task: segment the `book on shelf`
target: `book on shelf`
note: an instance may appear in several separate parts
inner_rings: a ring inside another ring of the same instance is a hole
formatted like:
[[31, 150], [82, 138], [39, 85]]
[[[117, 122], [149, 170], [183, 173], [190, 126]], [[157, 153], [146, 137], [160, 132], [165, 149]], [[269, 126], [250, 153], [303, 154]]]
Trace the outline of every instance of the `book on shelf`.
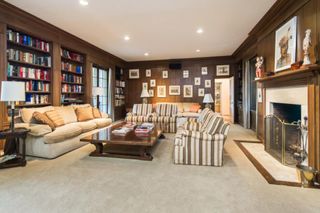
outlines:
[[125, 87], [125, 81], [116, 80], [116, 87]]
[[62, 92], [69, 93], [69, 92], [72, 93], [83, 93], [83, 86], [79, 85], [78, 85], [62, 84]]
[[51, 56], [40, 56], [36, 54], [31, 53], [13, 49], [7, 49], [7, 56], [9, 60], [26, 63], [38, 65], [43, 66], [51, 67]]
[[34, 92], [36, 91], [41, 92], [49, 92], [50, 90], [50, 85], [49, 83], [45, 83], [36, 81], [34, 81], [30, 80], [32, 81], [27, 81], [25, 82], [26, 92], [31, 92], [29, 91]]
[[46, 52], [50, 52], [50, 45], [49, 43], [36, 38], [30, 36], [26, 34], [12, 30], [13, 29], [8, 29], [7, 32], [7, 40], [12, 42], [15, 43], [26, 46], [38, 49]]
[[78, 74], [82, 74], [83, 73], [83, 69], [82, 66], [76, 65], [66, 62], [61, 62], [61, 69], [65, 71], [73, 72]]
[[41, 80], [50, 80], [50, 78], [49, 71], [41, 69], [30, 68], [19, 66], [13, 65], [9, 63], [8, 62], [7, 69], [7, 76], [10, 77], [28, 78], [32, 79]]
[[47, 95], [31, 94], [26, 94], [26, 99], [25, 104], [48, 104], [49, 102], [49, 96]]
[[64, 49], [61, 49], [61, 56], [65, 58], [71, 59], [72, 60], [77, 61], [82, 63], [83, 61], [83, 56], [77, 53], [72, 52]]
[[81, 84], [82, 84], [82, 78], [83, 77], [70, 74], [67, 74], [63, 73], [62, 75], [61, 73], [61, 78], [62, 82], [76, 83]]

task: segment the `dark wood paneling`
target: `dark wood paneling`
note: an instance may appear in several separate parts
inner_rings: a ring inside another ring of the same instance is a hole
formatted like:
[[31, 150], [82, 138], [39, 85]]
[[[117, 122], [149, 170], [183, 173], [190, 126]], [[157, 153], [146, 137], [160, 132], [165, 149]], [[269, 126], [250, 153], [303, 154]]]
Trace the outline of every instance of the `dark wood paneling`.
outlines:
[[[195, 102], [202, 103], [203, 97], [198, 96], [198, 88], [204, 88], [206, 93], [211, 93], [214, 98], [214, 80], [216, 78], [216, 65], [226, 64], [230, 64], [230, 76], [233, 76], [235, 65], [234, 59], [231, 57], [213, 57], [209, 58], [187, 59], [174, 60], [180, 62], [182, 66], [181, 70], [169, 70], [169, 64], [172, 60], [151, 61], [133, 62], [129, 62], [127, 66], [128, 69], [139, 69], [140, 71], [140, 79], [128, 79], [129, 75], [128, 70], [126, 72], [128, 81], [126, 101], [128, 107], [132, 107], [133, 104], [142, 102], [140, 96], [142, 89], [142, 83], [147, 82], [149, 90], [150, 88], [150, 79], [156, 79], [156, 87], [152, 88], [154, 91], [154, 98], [149, 98], [149, 102], [155, 103], [160, 102]], [[193, 98], [183, 98], [183, 85], [193, 85]], [[181, 95], [179, 96], [169, 96], [169, 85], [181, 85], [180, 89]], [[166, 92], [167, 98], [157, 98], [157, 85], [165, 85], [167, 90]], [[194, 84], [194, 77], [201, 77], [201, 86], [195, 86]], [[208, 75], [201, 75], [201, 67], [208, 67]], [[204, 84], [205, 80], [211, 79], [211, 88], [205, 88]], [[168, 70], [168, 79], [162, 79], [162, 71]], [[183, 70], [189, 70], [189, 78], [183, 78]], [[146, 77], [146, 69], [151, 69], [151, 77]]]

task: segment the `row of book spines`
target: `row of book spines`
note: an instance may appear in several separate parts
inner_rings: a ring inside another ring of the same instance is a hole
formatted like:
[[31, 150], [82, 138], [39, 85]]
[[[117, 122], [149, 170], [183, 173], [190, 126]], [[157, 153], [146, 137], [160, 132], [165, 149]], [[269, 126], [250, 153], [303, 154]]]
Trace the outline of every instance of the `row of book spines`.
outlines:
[[118, 94], [124, 94], [123, 88], [117, 88], [116, 86], [115, 91], [115, 93]]
[[31, 94], [26, 94], [26, 99], [25, 104], [45, 104], [49, 103], [49, 96], [47, 95]]
[[82, 82], [82, 78], [81, 76], [77, 76], [70, 74], [62, 74], [61, 77], [62, 81], [73, 83], [77, 83], [81, 84]]
[[125, 101], [123, 100], [115, 100], [115, 106], [121, 106], [125, 104]]
[[83, 72], [83, 70], [82, 66], [75, 65], [70, 63], [61, 62], [61, 69], [66, 71], [73, 72], [80, 74], [84, 73]]
[[25, 82], [26, 92], [36, 91], [37, 92], [49, 92], [50, 90], [50, 84], [48, 83], [39, 82], [35, 81], [27, 81]]
[[122, 81], [116, 80], [116, 86], [119, 87], [125, 87], [125, 81]]
[[49, 52], [50, 50], [50, 44], [39, 39], [37, 39], [25, 34], [11, 30], [7, 30], [7, 39], [10, 41], [35, 48], [39, 49], [43, 51]]
[[66, 84], [62, 84], [62, 92], [78, 93], [83, 93], [83, 86], [79, 85], [72, 85]]
[[79, 54], [71, 52], [70, 51], [61, 49], [61, 56], [66, 58], [80, 62], [83, 62], [83, 56], [82, 56]]
[[51, 67], [51, 56], [39, 56], [35, 54], [29, 52], [25, 52], [18, 50], [12, 49], [8, 49], [7, 52], [7, 56], [9, 60], [13, 60], [22, 62], [27, 63], [38, 65]]
[[13, 65], [9, 63], [8, 62], [7, 70], [8, 76], [11, 77], [29, 78], [37, 80], [50, 80], [50, 78], [49, 71], [43, 70], [41, 69], [29, 68], [18, 66]]

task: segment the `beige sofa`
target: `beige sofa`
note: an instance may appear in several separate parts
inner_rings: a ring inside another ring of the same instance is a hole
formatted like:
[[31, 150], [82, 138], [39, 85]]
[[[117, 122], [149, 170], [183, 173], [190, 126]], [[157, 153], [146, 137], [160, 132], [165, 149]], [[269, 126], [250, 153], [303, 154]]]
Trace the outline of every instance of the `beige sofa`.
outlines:
[[[84, 107], [91, 106], [88, 104], [82, 104], [84, 105], [79, 105], [56, 107], [51, 106], [36, 108], [25, 108], [20, 110], [20, 118], [21, 122], [15, 124], [15, 127], [24, 127], [30, 129], [26, 141], [26, 153], [28, 156], [32, 156], [52, 159], [85, 145], [88, 143], [80, 142], [81, 138], [94, 133], [108, 126], [112, 123], [112, 119], [106, 114], [102, 114], [102, 118], [97, 118], [82, 122], [78, 122], [75, 110], [78, 107]], [[41, 124], [37, 124], [32, 117], [33, 113], [37, 111], [42, 113], [56, 109], [64, 120], [65, 125], [58, 127], [53, 131], [51, 129], [48, 125]]]

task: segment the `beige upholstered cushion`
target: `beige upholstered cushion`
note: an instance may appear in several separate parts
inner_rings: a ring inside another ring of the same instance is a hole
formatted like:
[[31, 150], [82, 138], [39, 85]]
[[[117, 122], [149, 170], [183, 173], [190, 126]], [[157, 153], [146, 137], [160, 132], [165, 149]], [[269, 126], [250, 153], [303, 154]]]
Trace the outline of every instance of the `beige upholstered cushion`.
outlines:
[[77, 120], [80, 121], [85, 121], [94, 119], [93, 115], [92, 108], [91, 106], [87, 107], [81, 107], [76, 109], [75, 112], [76, 110]]
[[75, 109], [85, 107], [89, 107], [92, 105], [88, 104], [79, 104], [77, 105], [70, 105]]
[[57, 110], [51, 110], [53, 111], [49, 111], [45, 112], [45, 113], [52, 122], [54, 123], [55, 127], [63, 126], [65, 124], [64, 121], [63, 117], [61, 116]]
[[56, 109], [60, 115], [63, 119], [65, 124], [77, 122], [77, 117], [73, 106], [67, 106], [63, 107], [55, 107], [55, 111]]
[[52, 106], [47, 106], [47, 107], [31, 108], [24, 108], [20, 110], [20, 112], [23, 122], [27, 123], [31, 123], [32, 121], [34, 122], [33, 118], [32, 120], [33, 114], [35, 112], [39, 112], [43, 113], [47, 111], [50, 111], [54, 109]]
[[51, 128], [47, 125], [42, 124], [38, 124], [22, 123], [18, 123], [14, 125], [16, 126], [14, 127], [19, 128], [26, 128], [30, 130], [30, 132], [28, 132], [28, 134], [36, 137], [44, 136], [45, 135], [52, 132]]
[[61, 142], [67, 139], [75, 137], [81, 134], [82, 132], [82, 130], [80, 126], [75, 123], [70, 123], [72, 124], [69, 124], [56, 128], [56, 130], [44, 136], [44, 142], [48, 144], [57, 143]]
[[48, 117], [45, 113], [35, 112], [33, 113], [33, 117], [38, 123], [42, 124], [46, 124], [47, 125], [53, 130], [55, 129], [55, 125], [54, 124]]
[[180, 117], [197, 117], [195, 118], [199, 117], [199, 113], [191, 112], [181, 112], [183, 113], [178, 113], [177, 116]]
[[97, 127], [100, 128], [105, 127], [111, 124], [112, 123], [112, 119], [108, 118], [97, 118], [93, 120], [92, 121], [96, 123]]
[[92, 107], [93, 117], [96, 118], [101, 118], [102, 116], [100, 110], [98, 108]]
[[79, 122], [76, 124], [81, 127], [83, 133], [86, 132], [93, 130], [97, 128], [97, 124], [92, 120], [89, 121]]

